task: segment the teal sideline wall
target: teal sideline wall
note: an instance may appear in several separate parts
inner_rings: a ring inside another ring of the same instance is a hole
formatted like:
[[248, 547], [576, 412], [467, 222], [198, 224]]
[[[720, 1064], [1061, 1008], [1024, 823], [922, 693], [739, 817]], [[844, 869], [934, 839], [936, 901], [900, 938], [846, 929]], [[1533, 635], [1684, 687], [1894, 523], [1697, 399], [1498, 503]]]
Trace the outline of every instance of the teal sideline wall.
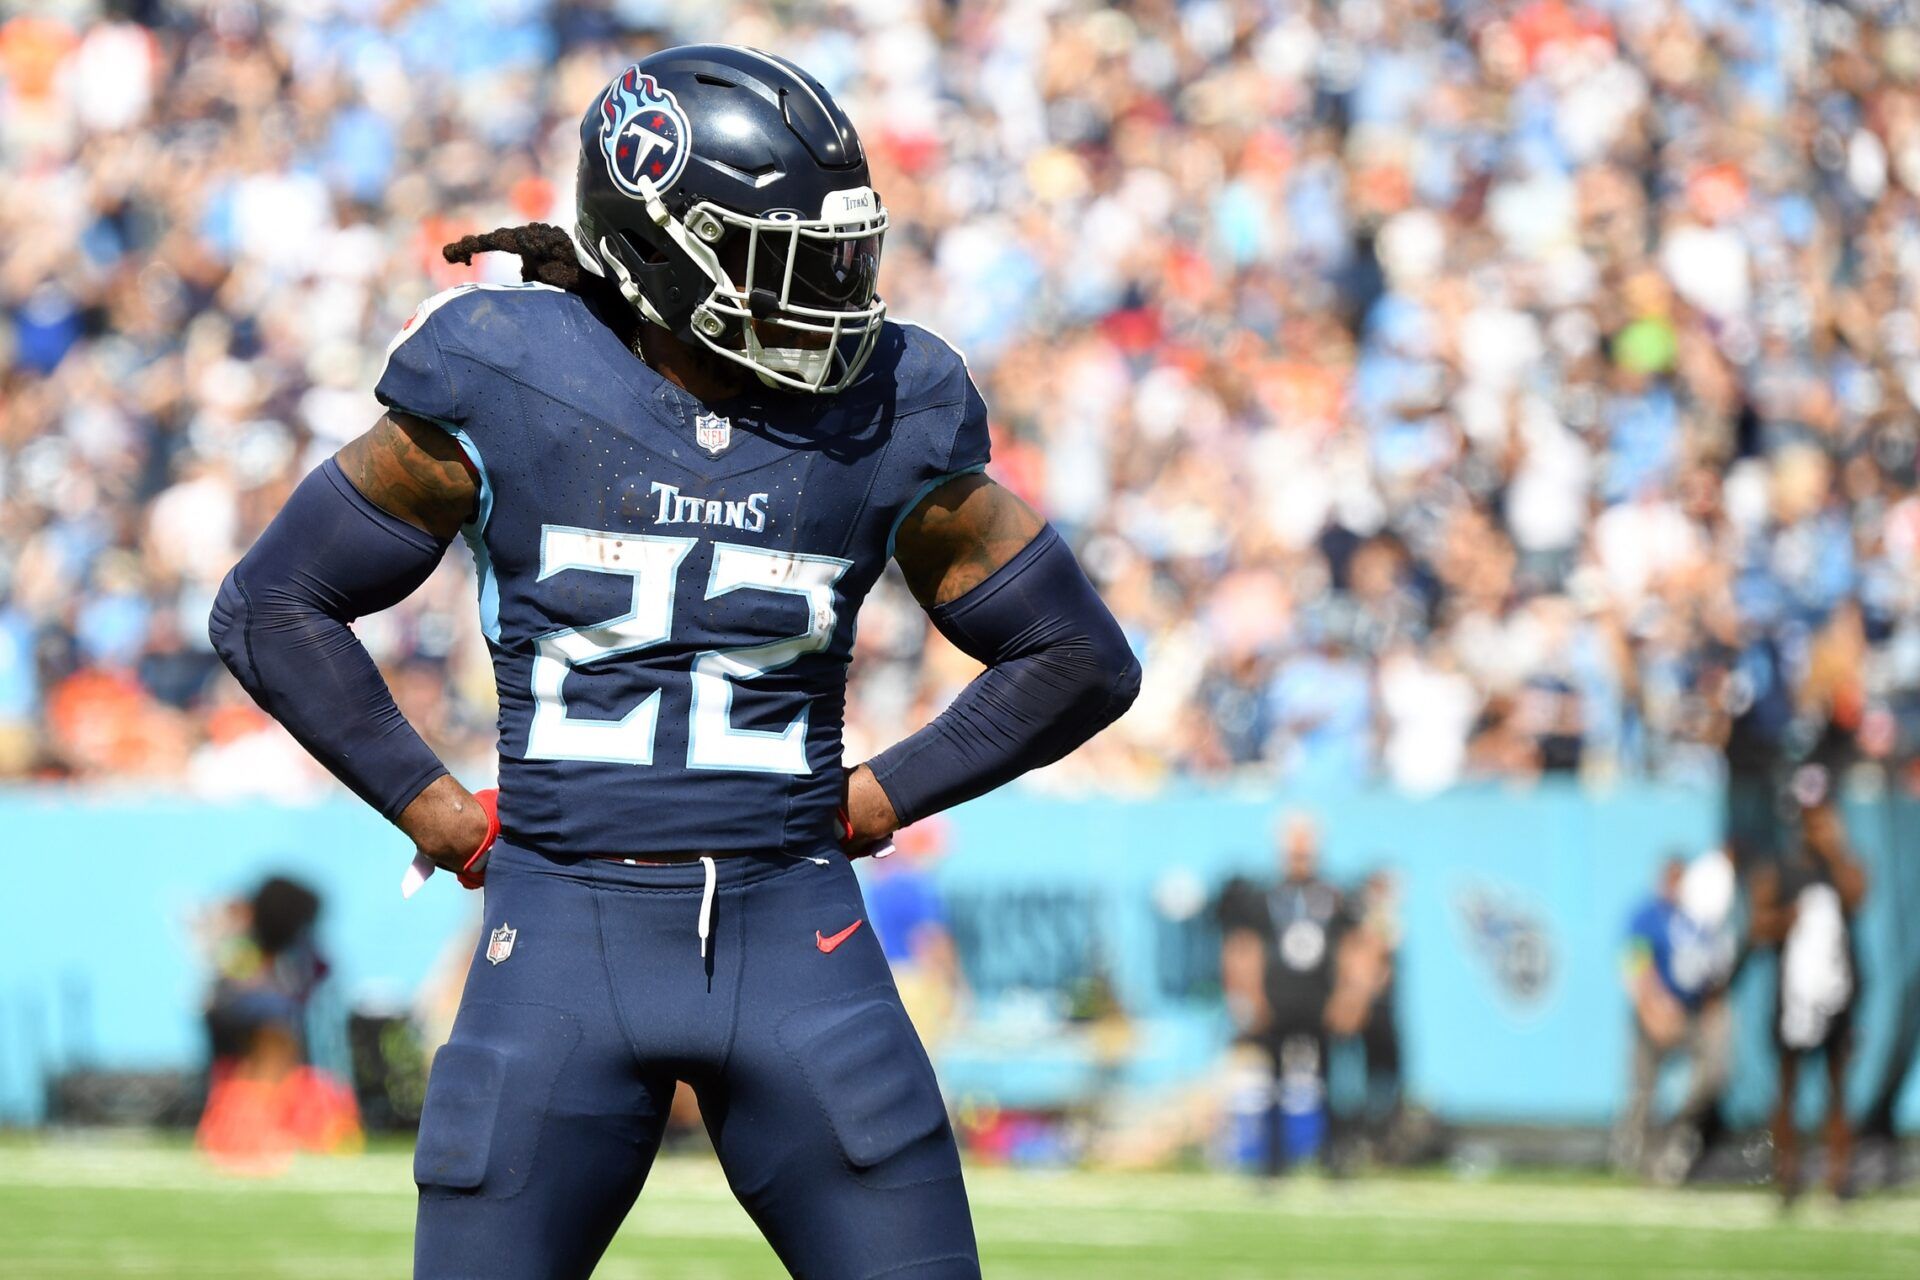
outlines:
[[[1625, 1069], [1627, 1026], [1618, 965], [1621, 928], [1669, 849], [1697, 851], [1716, 839], [1720, 806], [1708, 793], [1638, 786], [1600, 794], [1544, 785], [1527, 790], [1469, 789], [1426, 800], [1374, 793], [1298, 796], [1197, 792], [1144, 802], [1051, 799], [1019, 791], [988, 797], [954, 813], [939, 878], [952, 895], [1059, 892], [1091, 905], [1093, 945], [1150, 1048], [1119, 1082], [1152, 1088], [1201, 1071], [1217, 1056], [1225, 1025], [1211, 1004], [1164, 1000], [1153, 979], [1157, 906], [1239, 873], [1270, 873], [1273, 817], [1295, 803], [1323, 818], [1328, 874], [1344, 881], [1384, 862], [1401, 874], [1405, 935], [1401, 997], [1412, 1095], [1453, 1120], [1604, 1123], [1618, 1102]], [[194, 911], [276, 869], [307, 877], [326, 894], [325, 942], [343, 996], [405, 998], [475, 913], [475, 900], [441, 877], [409, 903], [396, 890], [407, 852], [395, 831], [347, 800], [299, 809], [258, 804], [215, 806], [150, 798], [21, 791], [0, 793], [0, 1123], [37, 1116], [41, 1070], [77, 1061], [106, 1066], [183, 1066], [197, 1061], [203, 968], [189, 941]], [[1860, 1097], [1884, 1074], [1900, 982], [1920, 972], [1920, 806], [1852, 804], [1848, 825], [1875, 878], [1862, 936], [1868, 976], [1854, 1091]], [[950, 1088], [1040, 1103], [1088, 1078], [1086, 1066], [1056, 1052], [986, 1053], [959, 1041], [942, 1059]], [[1758, 1120], [1773, 1087], [1765, 1024], [1770, 975], [1753, 965], [1738, 990], [1742, 1036], [1731, 1100], [1737, 1119]], [[1909, 1082], [1901, 1114], [1909, 1128], [1920, 1120], [1920, 1078]], [[1529, 993], [1510, 981], [1521, 970], [1539, 978]]]

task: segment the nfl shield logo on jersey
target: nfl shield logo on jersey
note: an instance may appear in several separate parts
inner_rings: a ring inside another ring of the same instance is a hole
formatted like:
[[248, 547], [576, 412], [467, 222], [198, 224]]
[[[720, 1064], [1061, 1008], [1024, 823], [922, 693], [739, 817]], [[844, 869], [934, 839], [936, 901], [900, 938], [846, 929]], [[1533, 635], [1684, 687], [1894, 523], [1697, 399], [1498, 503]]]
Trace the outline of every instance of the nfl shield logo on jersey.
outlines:
[[497, 965], [509, 958], [513, 950], [518, 930], [503, 922], [501, 926], [491, 932], [486, 952], [486, 958], [492, 964]]
[[713, 413], [696, 415], [695, 422], [696, 443], [712, 455], [717, 456], [729, 446], [731, 435], [730, 419]]

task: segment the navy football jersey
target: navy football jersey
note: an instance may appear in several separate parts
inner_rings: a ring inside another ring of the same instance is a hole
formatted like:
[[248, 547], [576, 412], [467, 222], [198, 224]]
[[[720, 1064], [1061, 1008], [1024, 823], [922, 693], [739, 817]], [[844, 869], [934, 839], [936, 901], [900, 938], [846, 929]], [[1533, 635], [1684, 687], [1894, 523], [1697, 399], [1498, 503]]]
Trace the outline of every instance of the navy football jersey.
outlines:
[[507, 837], [557, 856], [810, 847], [837, 837], [846, 674], [859, 605], [885, 567], [900, 520], [936, 485], [987, 464], [985, 408], [958, 354], [926, 330], [888, 323], [861, 381], [836, 397], [797, 396], [759, 390], [709, 405], [680, 390], [631, 354], [581, 297], [545, 285], [462, 285], [424, 302], [393, 342], [375, 393], [383, 404], [444, 426], [463, 446], [480, 476], [478, 513], [465, 532], [479, 571], [480, 612], [499, 687], [500, 818]]

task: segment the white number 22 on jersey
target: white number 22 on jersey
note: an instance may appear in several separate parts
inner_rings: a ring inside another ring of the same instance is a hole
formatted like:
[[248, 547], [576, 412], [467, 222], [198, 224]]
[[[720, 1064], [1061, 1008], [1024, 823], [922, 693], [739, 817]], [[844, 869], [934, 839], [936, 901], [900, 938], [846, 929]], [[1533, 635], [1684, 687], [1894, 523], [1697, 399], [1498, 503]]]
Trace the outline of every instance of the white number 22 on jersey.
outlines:
[[[529, 730], [528, 758], [651, 765], [661, 692], [650, 692], [620, 721], [577, 719], [568, 716], [562, 687], [568, 674], [606, 659], [662, 643], [671, 636], [678, 572], [696, 539], [599, 531], [551, 525], [542, 527], [540, 580], [570, 570], [625, 576], [632, 581], [631, 607], [626, 613], [590, 626], [561, 630], [537, 639], [531, 682], [536, 705]], [[796, 635], [765, 643], [701, 652], [692, 667], [692, 709], [686, 763], [689, 768], [806, 774], [806, 711], [781, 730], [742, 730], [732, 727], [730, 713], [734, 682], [754, 679], [828, 646], [837, 620], [833, 587], [850, 561], [716, 542], [705, 597], [710, 600], [733, 591], [756, 590], [798, 595], [808, 606], [808, 629]]]

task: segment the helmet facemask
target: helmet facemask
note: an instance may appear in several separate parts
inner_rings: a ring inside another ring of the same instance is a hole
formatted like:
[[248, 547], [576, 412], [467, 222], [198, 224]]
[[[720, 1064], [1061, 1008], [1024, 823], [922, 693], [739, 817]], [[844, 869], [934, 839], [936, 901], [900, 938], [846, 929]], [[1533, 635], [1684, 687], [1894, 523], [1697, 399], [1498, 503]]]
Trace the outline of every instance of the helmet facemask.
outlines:
[[705, 297], [694, 302], [682, 332], [656, 306], [638, 276], [648, 273], [633, 244], [600, 243], [589, 268], [610, 267], [623, 294], [644, 318], [674, 330], [727, 360], [749, 368], [769, 387], [827, 395], [845, 389], [858, 377], [872, 353], [885, 318], [885, 306], [875, 293], [881, 244], [889, 218], [871, 188], [859, 187], [830, 193], [817, 219], [782, 211], [756, 217], [706, 201], [696, 202], [677, 219], [652, 190], [642, 195], [648, 214], [672, 248], [685, 256], [712, 285]]

